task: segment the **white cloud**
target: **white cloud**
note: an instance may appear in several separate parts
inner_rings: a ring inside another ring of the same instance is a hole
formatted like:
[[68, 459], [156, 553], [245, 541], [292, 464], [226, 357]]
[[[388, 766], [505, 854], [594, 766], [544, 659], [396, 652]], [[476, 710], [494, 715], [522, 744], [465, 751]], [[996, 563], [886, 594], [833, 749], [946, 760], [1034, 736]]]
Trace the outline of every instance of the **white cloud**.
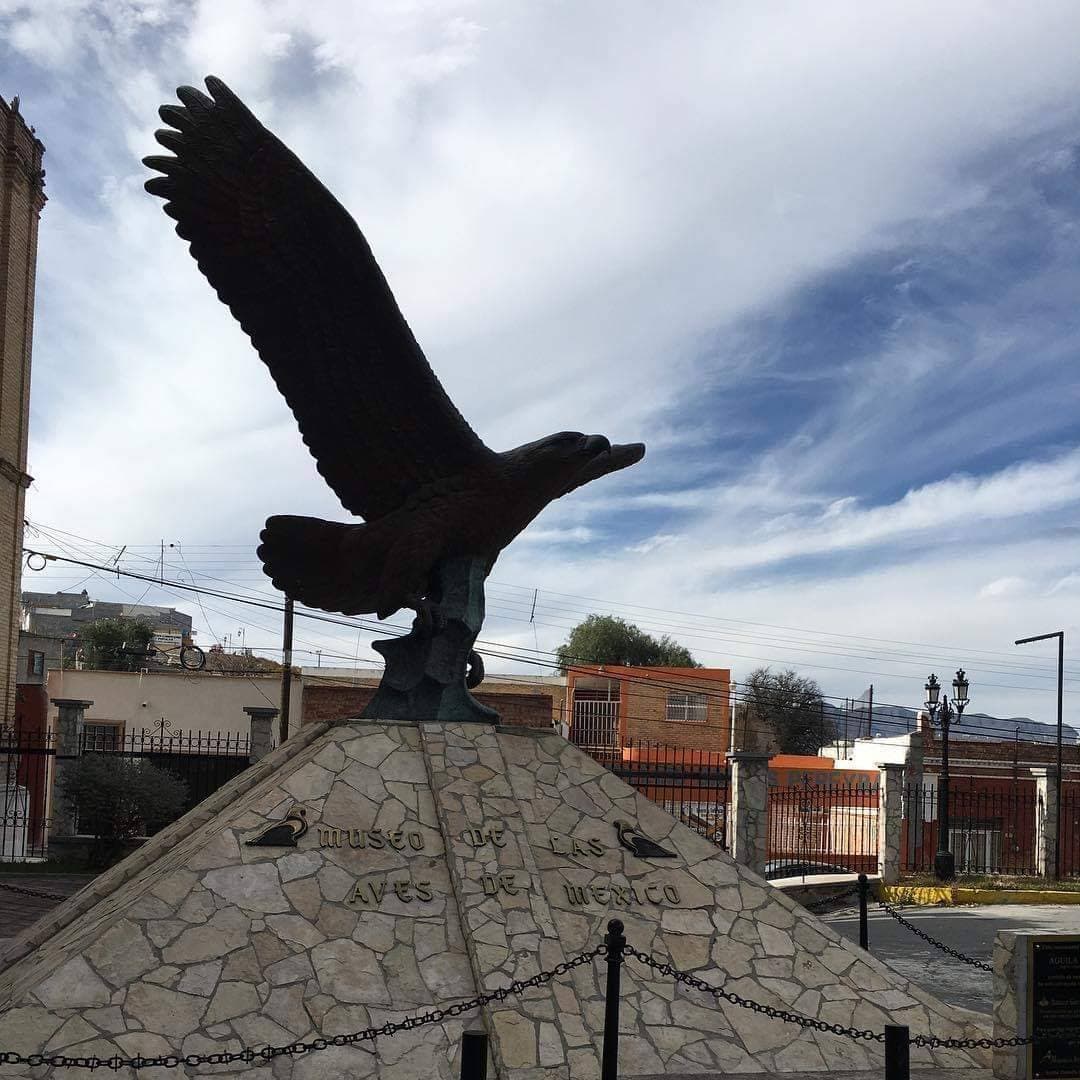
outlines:
[[[697, 612], [919, 640], [1007, 641], [1003, 594], [979, 594], [1035, 557], [1047, 581], [1073, 573], [1061, 541], [1037, 537], [1027, 548], [1011, 533], [987, 551], [992, 532], [1072, 507], [1080, 494], [1080, 455], [1070, 450], [976, 478], [950, 475], [948, 429], [924, 443], [938, 479], [877, 505], [848, 481], [854, 459], [882, 453], [889, 401], [915, 394], [952, 358], [911, 331], [868, 378], [838, 387], [834, 431], [818, 431], [805, 416], [784, 417], [791, 441], [753, 463], [707, 459], [713, 428], [752, 440], [759, 418], [724, 412], [725, 391], [745, 379], [761, 358], [717, 345], [736, 320], [776, 304], [811, 277], [878, 248], [903, 221], [939, 219], [986, 196], [978, 179], [957, 179], [973, 158], [1046, 123], [1078, 97], [1076, 4], [877, 3], [872, 19], [859, 4], [620, 5], [511, 5], [431, 0], [393, 7], [367, 2], [125, 3], [0, 1], [9, 47], [42, 89], [22, 104], [48, 147], [50, 199], [42, 220], [29, 513], [87, 536], [138, 545], [163, 536], [252, 547], [264, 516], [281, 511], [343, 516], [315, 471], [266, 373], [140, 184], [159, 105], [174, 86], [212, 71], [228, 80], [356, 213], [440, 377], [480, 432], [498, 449], [567, 427], [651, 443], [643, 465], [554, 505], [496, 569], [496, 578], [564, 592]], [[935, 543], [941, 548], [912, 563], [776, 584], [765, 573], [784, 560]], [[563, 626], [522, 629], [507, 619], [492, 625], [519, 644], [556, 644]], [[1017, 617], [1038, 624], [1054, 610], [1048, 600], [1011, 594]], [[206, 556], [207, 572], [262, 587], [253, 570]], [[981, 552], [969, 569], [946, 544], [966, 530]], [[995, 442], [1016, 429], [1002, 421], [969, 436]], [[705, 400], [717, 402], [707, 425], [682, 417]], [[827, 678], [830, 686], [862, 680], [856, 671]]]
[[1030, 586], [1028, 581], [1021, 577], [1007, 576], [990, 581], [979, 590], [978, 598], [1005, 598], [1014, 597], [1027, 591]]

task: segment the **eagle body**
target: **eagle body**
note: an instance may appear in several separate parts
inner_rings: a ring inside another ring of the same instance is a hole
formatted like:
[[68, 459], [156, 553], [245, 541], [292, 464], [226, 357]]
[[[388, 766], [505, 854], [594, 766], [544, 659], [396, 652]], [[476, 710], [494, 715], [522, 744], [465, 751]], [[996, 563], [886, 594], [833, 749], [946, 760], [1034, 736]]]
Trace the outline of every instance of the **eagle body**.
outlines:
[[166, 104], [158, 111], [168, 126], [155, 136], [171, 154], [143, 159], [158, 174], [144, 186], [164, 204], [204, 275], [247, 333], [292, 410], [321, 474], [359, 522], [346, 524], [284, 514], [267, 519], [258, 552], [266, 572], [286, 595], [310, 606], [352, 615], [373, 613], [383, 618], [406, 606], [418, 609], [429, 599], [439, 567], [449, 559], [465, 559], [490, 570], [500, 552], [551, 502], [581, 485], [641, 460], [643, 444], [612, 445], [603, 436], [564, 431], [499, 454], [484, 445], [445, 393], [403, 317], [360, 229], [344, 208], [289, 149], [264, 127], [221, 79], [206, 78], [210, 96], [188, 86], [176, 90], [181, 105]]

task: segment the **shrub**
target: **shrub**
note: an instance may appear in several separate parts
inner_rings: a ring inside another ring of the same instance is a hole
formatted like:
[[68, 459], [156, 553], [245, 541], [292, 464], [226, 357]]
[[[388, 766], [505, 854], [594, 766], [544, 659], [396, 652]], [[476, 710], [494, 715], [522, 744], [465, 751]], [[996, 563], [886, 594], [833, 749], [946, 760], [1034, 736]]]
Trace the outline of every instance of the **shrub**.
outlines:
[[90, 753], [82, 756], [68, 768], [58, 782], [59, 790], [73, 803], [78, 815], [80, 831], [94, 834], [96, 842], [91, 852], [91, 863], [107, 862], [122, 850], [126, 843], [137, 836], [150, 835], [179, 816], [185, 807], [188, 792], [186, 783], [174, 774], [144, 761], [129, 759], [119, 755]]

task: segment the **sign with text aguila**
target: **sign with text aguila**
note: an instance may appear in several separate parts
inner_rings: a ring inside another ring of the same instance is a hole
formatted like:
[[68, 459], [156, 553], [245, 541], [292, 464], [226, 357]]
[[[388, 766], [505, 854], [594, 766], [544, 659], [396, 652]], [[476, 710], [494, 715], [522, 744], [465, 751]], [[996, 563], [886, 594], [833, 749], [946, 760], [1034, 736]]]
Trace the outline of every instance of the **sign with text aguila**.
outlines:
[[1030, 1075], [1033, 1080], [1080, 1080], [1080, 935], [1049, 935], [1030, 942], [1028, 965], [1028, 983], [1030, 1030], [1033, 1040], [1030, 1049]]

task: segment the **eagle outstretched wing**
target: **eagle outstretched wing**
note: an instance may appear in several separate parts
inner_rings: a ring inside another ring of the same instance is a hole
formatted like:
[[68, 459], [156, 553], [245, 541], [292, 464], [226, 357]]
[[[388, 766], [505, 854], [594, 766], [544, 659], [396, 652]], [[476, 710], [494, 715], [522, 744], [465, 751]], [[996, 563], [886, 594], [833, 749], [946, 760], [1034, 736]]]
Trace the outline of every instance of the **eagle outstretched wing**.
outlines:
[[361, 231], [346, 210], [287, 147], [267, 130], [220, 79], [205, 79], [212, 98], [189, 86], [177, 90], [182, 106], [162, 105], [159, 115], [172, 127], [155, 133], [158, 141], [175, 155], [146, 157], [145, 164], [163, 174], [146, 182], [147, 191], [162, 198], [199, 267], [251, 339], [292, 410], [321, 473], [348, 510], [372, 520], [391, 512], [422, 486], [492, 463], [495, 457], [466, 423], [439, 383], [403, 317]]

